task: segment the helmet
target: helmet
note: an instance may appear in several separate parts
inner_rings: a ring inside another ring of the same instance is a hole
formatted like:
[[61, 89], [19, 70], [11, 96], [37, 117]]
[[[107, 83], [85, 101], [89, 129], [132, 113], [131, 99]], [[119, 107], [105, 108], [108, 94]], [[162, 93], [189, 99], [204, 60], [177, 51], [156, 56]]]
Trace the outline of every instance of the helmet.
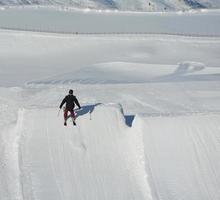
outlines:
[[71, 88], [69, 91], [69, 94], [73, 94], [73, 90]]

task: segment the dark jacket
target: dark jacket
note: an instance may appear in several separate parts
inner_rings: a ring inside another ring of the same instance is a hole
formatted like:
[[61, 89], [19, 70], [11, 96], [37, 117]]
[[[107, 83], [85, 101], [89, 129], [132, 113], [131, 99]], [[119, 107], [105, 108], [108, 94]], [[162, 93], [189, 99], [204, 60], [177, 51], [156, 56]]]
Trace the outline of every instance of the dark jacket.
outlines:
[[75, 106], [75, 103], [80, 109], [81, 107], [77, 99], [74, 95], [68, 94], [70, 95], [65, 96], [65, 97], [61, 103], [60, 106], [60, 110], [65, 103], [66, 103], [66, 110], [70, 111], [74, 111], [73, 110]]

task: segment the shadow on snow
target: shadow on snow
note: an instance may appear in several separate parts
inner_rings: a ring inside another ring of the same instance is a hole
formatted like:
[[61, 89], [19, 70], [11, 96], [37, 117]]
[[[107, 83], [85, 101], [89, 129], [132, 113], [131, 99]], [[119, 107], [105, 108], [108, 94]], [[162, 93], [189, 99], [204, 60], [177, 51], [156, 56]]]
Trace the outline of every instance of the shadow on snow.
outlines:
[[[77, 117], [82, 116], [89, 113], [90, 117], [91, 120], [92, 118], [92, 112], [94, 111], [95, 107], [100, 105], [103, 103], [96, 103], [98, 104], [94, 104], [82, 106], [80, 110], [78, 109], [75, 110], [76, 114]], [[132, 122], [133, 122], [135, 116], [133, 115], [124, 115], [126, 125], [130, 127], [132, 126]]]

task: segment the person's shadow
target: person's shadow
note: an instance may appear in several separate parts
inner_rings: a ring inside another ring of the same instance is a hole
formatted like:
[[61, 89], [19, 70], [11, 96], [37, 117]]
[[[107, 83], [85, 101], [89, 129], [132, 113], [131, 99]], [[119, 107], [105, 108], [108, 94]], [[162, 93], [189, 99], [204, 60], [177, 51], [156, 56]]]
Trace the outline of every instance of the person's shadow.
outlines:
[[94, 104], [82, 106], [80, 110], [78, 109], [75, 110], [75, 112], [77, 117], [84, 115], [88, 113], [90, 114], [90, 118], [91, 118], [91, 114], [96, 106], [101, 105], [101, 103], [96, 103], [98, 104]]
[[[90, 119], [92, 119], [92, 115], [91, 115], [95, 108], [95, 107], [100, 105], [103, 103], [96, 103], [98, 104], [94, 104], [82, 106], [80, 110], [78, 109], [75, 110], [76, 116], [76, 118], [80, 116], [82, 116], [88, 113], [89, 113], [90, 117]], [[132, 126], [132, 122], [133, 122], [135, 116], [133, 115], [124, 115], [126, 125], [130, 127]]]

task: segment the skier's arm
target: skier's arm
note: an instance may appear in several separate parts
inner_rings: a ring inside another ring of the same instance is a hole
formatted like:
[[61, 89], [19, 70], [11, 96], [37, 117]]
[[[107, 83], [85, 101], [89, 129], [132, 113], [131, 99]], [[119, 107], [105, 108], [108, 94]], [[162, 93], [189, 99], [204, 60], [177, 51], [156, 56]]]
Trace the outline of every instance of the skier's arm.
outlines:
[[64, 104], [66, 101], [66, 96], [62, 101], [59, 108], [61, 109]]
[[81, 108], [81, 107], [76, 97], [75, 97], [74, 101], [78, 107], [80, 110]]

